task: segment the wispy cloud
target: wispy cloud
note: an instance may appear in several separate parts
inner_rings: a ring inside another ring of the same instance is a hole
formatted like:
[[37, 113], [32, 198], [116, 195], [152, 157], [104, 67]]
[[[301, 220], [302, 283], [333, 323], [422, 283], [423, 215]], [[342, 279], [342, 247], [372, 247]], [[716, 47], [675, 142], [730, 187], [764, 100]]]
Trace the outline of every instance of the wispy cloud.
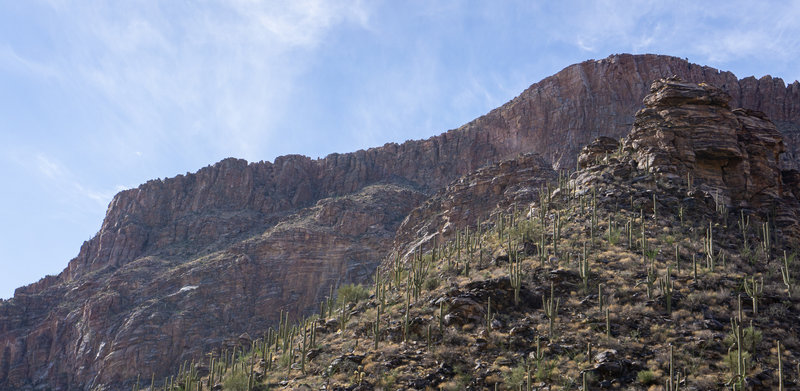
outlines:
[[369, 18], [362, 5], [358, 2], [344, 3], [313, 0], [302, 0], [300, 1], [285, 1], [274, 4], [252, 1], [237, 1], [233, 3], [237, 13], [246, 21], [253, 24], [246, 29], [254, 28], [255, 32], [268, 32], [271, 37], [266, 39], [290, 46], [313, 46], [318, 44], [323, 33], [333, 25], [346, 21], [355, 22], [365, 26]]
[[367, 26], [369, 16], [360, 2], [334, 2], [304, 0], [279, 2], [234, 1], [225, 7], [196, 7], [182, 3], [123, 4], [64, 7], [54, 4], [60, 22], [65, 24], [64, 46], [56, 59], [59, 68], [70, 74], [70, 88], [81, 89], [110, 104], [112, 114], [101, 125], [114, 132], [109, 137], [118, 150], [132, 146], [141, 151], [158, 147], [181, 151], [208, 151], [209, 146], [218, 152], [254, 159], [264, 154], [264, 147], [276, 134], [275, 124], [286, 114], [288, 97], [292, 95], [295, 82], [305, 70], [303, 58], [324, 39], [329, 30], [342, 23]]
[[[33, 170], [29, 170], [41, 177], [40, 183], [50, 192], [61, 195], [66, 204], [74, 207], [81, 206], [91, 210], [95, 210], [106, 207], [116, 192], [123, 190], [128, 187], [119, 185], [111, 189], [99, 190], [93, 188], [82, 183], [75, 174], [56, 158], [40, 152], [34, 154], [32, 160]], [[23, 166], [30, 163], [27, 159], [18, 158], [14, 159], [17, 164]]]
[[35, 155], [35, 162], [39, 173], [45, 177], [49, 179], [54, 179], [59, 177], [63, 177], [64, 170], [60, 164], [53, 161], [44, 155], [40, 153]]
[[48, 78], [57, 77], [58, 73], [56, 69], [50, 65], [41, 63], [24, 57], [17, 52], [7, 44], [0, 44], [0, 69], [5, 69], [9, 71], [22, 73], [28, 75], [41, 78]]
[[564, 13], [568, 7], [573, 10], [566, 19], [569, 28], [558, 29], [553, 33], [559, 39], [589, 53], [604, 56], [613, 52], [650, 52], [690, 57], [694, 61], [712, 65], [725, 66], [739, 60], [769, 58], [772, 63], [779, 62], [787, 68], [800, 54], [800, 1], [795, 0], [786, 2], [772, 1], [755, 2], [737, 0], [723, 3], [717, 3], [713, 6], [703, 2], [680, 1], [676, 2], [637, 1], [603, 1], [578, 7], [573, 4], [562, 5], [558, 12]]

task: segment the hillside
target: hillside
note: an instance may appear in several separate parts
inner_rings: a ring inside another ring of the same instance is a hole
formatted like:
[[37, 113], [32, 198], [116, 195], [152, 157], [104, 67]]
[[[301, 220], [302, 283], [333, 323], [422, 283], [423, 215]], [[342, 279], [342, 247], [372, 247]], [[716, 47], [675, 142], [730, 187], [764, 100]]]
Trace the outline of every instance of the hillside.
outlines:
[[388, 390], [413, 389], [480, 390], [582, 389], [687, 390], [736, 389], [771, 390], [800, 388], [800, 341], [798, 335], [800, 304], [797, 294], [800, 203], [778, 168], [783, 138], [763, 113], [728, 107], [729, 96], [714, 86], [690, 84], [674, 78], [655, 81], [627, 136], [619, 141], [604, 136], [582, 149], [579, 171], [554, 175], [537, 155], [526, 155], [467, 174], [414, 210], [401, 225], [393, 252], [385, 258], [371, 287], [345, 286], [321, 305], [319, 312], [294, 323], [284, 320], [257, 339], [241, 338], [239, 346], [219, 347], [204, 361], [190, 366], [166, 383], [190, 388], [269, 389]]
[[[752, 177], [767, 180], [780, 172], [781, 184], [755, 182], [745, 200], [730, 194], [731, 210], [751, 202], [760, 209], [761, 185], [771, 189], [770, 197], [800, 183], [796, 172], [800, 129], [800, 83], [785, 86], [782, 80], [769, 77], [737, 79], [734, 75], [672, 57], [651, 55], [615, 55], [606, 59], [575, 64], [531, 86], [512, 101], [465, 125], [429, 139], [395, 144], [315, 160], [295, 155], [254, 163], [229, 158], [195, 173], [150, 182], [114, 196], [98, 234], [85, 244], [63, 272], [17, 290], [13, 298], [0, 304], [0, 389], [126, 389], [138, 374], [152, 374], [161, 378], [222, 345], [235, 346], [241, 333], [256, 335], [278, 324], [282, 309], [295, 321], [314, 312], [331, 290], [348, 282], [369, 282], [382, 259], [393, 250], [406, 252], [436, 236], [441, 224], [450, 223], [442, 242], [464, 226], [477, 224], [475, 217], [496, 215], [495, 208], [536, 201], [540, 182], [559, 178], [555, 170], [575, 167], [579, 150], [598, 136], [620, 137], [627, 134], [652, 80], [676, 74], [685, 80], [719, 85], [730, 97], [730, 107], [744, 107], [766, 113], [782, 136], [784, 152], [765, 171], [760, 164], [748, 165]], [[487, 178], [483, 193], [469, 195], [452, 181], [474, 172]], [[520, 165], [540, 174], [508, 195], [497, 189], [516, 181], [513, 173]], [[729, 172], [744, 172], [744, 166], [706, 164], [690, 170], [723, 170], [720, 181], [739, 180]], [[493, 178], [505, 172], [508, 184], [492, 184]], [[728, 153], [728, 161], [743, 161], [743, 154]], [[465, 203], [460, 211], [445, 208], [454, 202]], [[654, 156], [651, 163], [658, 168], [661, 157]], [[519, 154], [539, 154], [515, 161]], [[678, 164], [669, 170], [691, 169]], [[500, 197], [484, 204], [486, 196]], [[436, 214], [440, 220], [426, 220]]]

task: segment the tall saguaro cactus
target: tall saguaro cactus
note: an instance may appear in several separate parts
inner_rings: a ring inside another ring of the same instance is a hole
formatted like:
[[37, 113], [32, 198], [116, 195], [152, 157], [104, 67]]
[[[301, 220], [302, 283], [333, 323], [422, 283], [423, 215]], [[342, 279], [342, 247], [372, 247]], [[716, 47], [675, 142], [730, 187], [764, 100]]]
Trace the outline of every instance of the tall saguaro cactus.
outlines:
[[556, 299], [554, 296], [554, 286], [551, 280], [550, 298], [548, 299], [543, 298], [543, 308], [545, 315], [548, 319], [549, 329], [549, 337], [552, 341], [554, 337], [554, 322], [557, 315], [560, 299]]
[[746, 293], [750, 296], [752, 300], [753, 310], [753, 314], [755, 317], [758, 313], [758, 307], [757, 305], [758, 299], [762, 294], [764, 285], [763, 281], [763, 277], [757, 282], [754, 277], [751, 277], [749, 283], [747, 278], [745, 276], [744, 281], [744, 286]]

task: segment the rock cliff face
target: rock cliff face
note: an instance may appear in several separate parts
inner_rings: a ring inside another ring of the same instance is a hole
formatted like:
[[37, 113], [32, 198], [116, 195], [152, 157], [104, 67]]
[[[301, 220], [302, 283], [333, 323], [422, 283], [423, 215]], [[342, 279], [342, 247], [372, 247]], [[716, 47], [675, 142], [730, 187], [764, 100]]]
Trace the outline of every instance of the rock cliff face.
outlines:
[[[233, 232], [234, 238], [191, 251], [196, 242], [188, 239], [129, 261], [56, 283], [39, 293], [16, 292], [15, 298], [2, 306], [2, 335], [13, 342], [4, 346], [1, 362], [7, 389], [25, 388], [27, 379], [35, 379], [67, 389], [122, 383], [141, 373], [167, 374], [170, 364], [183, 362], [227, 343], [243, 332], [257, 333], [274, 322], [276, 310], [289, 310], [296, 315], [316, 306], [320, 298], [341, 282], [366, 280], [374, 271], [376, 262], [384, 255], [379, 250], [389, 245], [397, 226], [411, 208], [421, 201], [421, 193], [403, 186], [383, 183], [367, 186], [350, 195], [325, 199], [287, 215], [267, 229], [250, 235]], [[39, 360], [60, 360], [59, 373], [41, 365]], [[237, 220], [219, 219], [224, 223]]]
[[430, 248], [436, 243], [440, 244], [453, 239], [457, 231], [468, 228], [475, 232], [477, 223], [490, 219], [490, 212], [509, 208], [513, 204], [523, 205], [538, 201], [540, 191], [549, 183], [557, 180], [557, 174], [548, 163], [537, 154], [526, 154], [507, 160], [477, 170], [460, 178], [435, 194], [418, 207], [411, 211], [398, 229], [394, 242], [394, 249], [402, 255], [407, 255], [421, 246], [426, 250]]
[[[315, 306], [338, 282], [365, 281], [391, 246], [396, 229], [412, 209], [453, 180], [489, 163], [512, 158], [521, 153], [538, 153], [545, 159], [527, 158], [538, 174], [555, 175], [546, 166], [574, 168], [579, 149], [598, 136], [620, 137], [629, 131], [632, 119], [653, 80], [670, 75], [718, 86], [730, 96], [729, 106], [762, 111], [777, 124], [777, 129], [752, 111], [730, 111], [719, 101], [696, 103], [728, 110], [719, 117], [743, 128], [758, 129], [765, 138], [762, 149], [726, 147], [708, 152], [742, 163], [746, 156], [773, 156], [780, 147], [774, 142], [775, 129], [783, 133], [786, 151], [779, 162], [786, 178], [796, 178], [800, 143], [800, 86], [769, 77], [737, 79], [734, 75], [672, 57], [619, 55], [573, 65], [535, 84], [510, 102], [463, 126], [434, 137], [314, 160], [294, 155], [256, 164], [230, 158], [194, 173], [152, 182], [120, 193], [112, 200], [99, 233], [85, 244], [63, 272], [17, 290], [13, 299], [0, 303], [0, 389], [29, 389], [43, 387], [56, 390], [102, 388], [119, 389], [138, 374], [163, 376], [185, 361], [246, 331], [255, 332], [275, 323], [281, 308], [298, 315]], [[721, 176], [726, 183], [750, 186], [747, 178], [727, 173]], [[747, 201], [756, 200], [772, 190], [756, 190], [761, 183], [752, 183]], [[441, 217], [455, 223], [464, 218], [465, 206]], [[666, 101], [657, 100], [647, 108], [655, 118]], [[751, 175], [776, 169], [748, 163]], [[442, 194], [438, 203], [473, 202]], [[493, 185], [486, 175], [480, 182], [492, 194]], [[731, 142], [752, 144], [731, 133]], [[519, 168], [513, 164], [492, 175]], [[416, 227], [413, 214], [405, 227]], [[520, 185], [506, 182], [504, 189]]]
[[625, 148], [631, 150], [639, 166], [660, 174], [661, 180], [686, 182], [713, 199], [715, 204], [740, 210], [755, 211], [773, 222], [782, 235], [793, 240], [800, 238], [800, 207], [797, 196], [797, 169], [782, 169], [785, 146], [784, 138], [773, 123], [763, 112], [740, 108], [731, 110], [728, 104], [730, 97], [717, 88], [706, 84], [685, 83], [676, 78], [656, 80], [651, 87], [651, 93], [644, 98], [645, 108], [638, 112], [631, 134], [624, 140]]
[[782, 193], [781, 171], [779, 165], [779, 155], [784, 152], [783, 138], [773, 123], [761, 112], [744, 109], [731, 110], [729, 106], [730, 97], [720, 89], [707, 84], [686, 83], [677, 78], [656, 80], [651, 87], [651, 93], [644, 98], [645, 108], [637, 113], [632, 132], [625, 140], [625, 147], [632, 150], [639, 168], [647, 168], [660, 173], [663, 179], [678, 181], [690, 181], [694, 175], [698, 185], [706, 186], [709, 192], [716, 193], [720, 203], [738, 208], [749, 207], [759, 209], [772, 204]]
[[732, 73], [690, 63], [678, 58], [654, 55], [614, 55], [602, 60], [585, 62], [571, 66], [531, 86], [519, 96], [501, 107], [462, 127], [466, 129], [476, 128], [493, 134], [491, 139], [502, 156], [515, 149], [539, 153], [558, 168], [575, 168], [575, 158], [582, 147], [600, 136], [620, 138], [628, 134], [634, 114], [642, 107], [642, 98], [648, 93], [652, 80], [675, 75], [686, 81], [697, 83], [703, 82], [720, 88], [731, 97], [730, 106], [761, 111], [775, 123], [786, 139], [787, 150], [782, 159], [782, 167], [798, 169], [799, 146], [797, 142], [800, 119], [800, 83], [796, 81], [787, 87], [782, 79], [765, 76], [759, 79], [750, 77], [739, 80]]
[[[627, 136], [619, 140], [604, 135], [582, 148], [576, 159], [582, 172], [571, 174], [580, 192], [595, 186], [613, 187], [615, 182], [628, 193], [634, 193], [638, 186], [643, 191], [635, 197], [640, 206], [652, 207], [651, 196], [656, 189], [668, 193], [682, 187], [689, 188], [691, 197], [702, 201], [706, 209], [724, 208], [719, 213], [742, 210], [756, 218], [771, 219], [785, 240], [800, 240], [800, 205], [797, 201], [796, 189], [800, 173], [795, 170], [781, 170], [781, 156], [785, 150], [782, 135], [764, 113], [754, 110], [729, 107], [731, 97], [719, 88], [703, 83], [698, 84], [672, 77], [655, 80], [643, 100], [644, 108], [637, 112]], [[454, 238], [454, 232], [467, 228], [474, 231], [477, 222], [497, 219], [489, 213], [503, 212], [511, 215], [510, 205], [526, 205], [539, 202], [540, 193], [557, 180], [558, 175], [539, 155], [527, 154], [485, 167], [464, 176], [440, 191], [410, 212], [398, 229], [394, 242], [394, 250], [407, 256], [421, 246], [423, 251]]]
[[[603, 136], [583, 148], [578, 158], [579, 164], [583, 169], [576, 179], [578, 189], [587, 189], [600, 182], [607, 187], [612, 187], [614, 182], [626, 183], [637, 182], [632, 187], [641, 186], [651, 193], [658, 188], [665, 194], [687, 188], [687, 198], [700, 203], [724, 216], [733, 211], [740, 211], [770, 223], [784, 240], [796, 242], [800, 239], [800, 206], [796, 193], [798, 170], [781, 170], [781, 156], [784, 152], [784, 139], [773, 123], [760, 111], [729, 107], [730, 96], [718, 88], [704, 83], [697, 84], [683, 81], [676, 77], [654, 80], [649, 93], [643, 100], [645, 107], [637, 113], [630, 133], [620, 141]], [[653, 201], [645, 200], [638, 203], [645, 208], [652, 208]], [[668, 199], [677, 202], [680, 198], [670, 195]]]

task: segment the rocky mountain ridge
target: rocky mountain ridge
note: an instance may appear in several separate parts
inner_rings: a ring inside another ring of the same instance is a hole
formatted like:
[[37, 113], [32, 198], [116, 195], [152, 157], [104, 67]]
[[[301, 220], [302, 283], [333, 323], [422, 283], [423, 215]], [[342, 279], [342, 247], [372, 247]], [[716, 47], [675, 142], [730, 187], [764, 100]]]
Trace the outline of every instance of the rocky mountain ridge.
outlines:
[[[209, 352], [210, 358], [177, 374], [183, 387], [241, 389], [410, 390], [559, 390], [618, 389], [627, 390], [796, 389], [800, 384], [800, 302], [797, 292], [800, 204], [779, 168], [782, 138], [762, 112], [729, 108], [729, 96], [716, 87], [669, 78], [654, 81], [628, 135], [622, 141], [602, 136], [581, 150], [577, 173], [554, 172], [539, 155], [525, 154], [468, 173], [415, 208], [398, 228], [393, 248], [370, 287], [343, 289], [317, 313], [296, 322], [286, 322], [239, 346], [239, 350], [222, 347]], [[755, 174], [748, 182], [739, 180], [743, 174]]]
[[332, 287], [346, 281], [366, 281], [391, 245], [398, 226], [412, 209], [453, 180], [491, 162], [513, 158], [520, 153], [536, 152], [558, 168], [574, 167], [578, 150], [600, 134], [618, 138], [630, 130], [630, 121], [653, 79], [675, 74], [686, 80], [718, 85], [731, 96], [731, 105], [763, 111], [784, 135], [786, 150], [779, 165], [791, 178], [791, 169], [797, 169], [800, 121], [800, 86], [769, 77], [737, 79], [734, 75], [672, 57], [649, 55], [615, 55], [606, 59], [573, 65], [535, 84], [508, 103], [459, 128], [425, 140], [407, 142], [314, 160], [300, 156], [281, 157], [272, 162], [249, 163], [230, 158], [192, 174], [148, 183], [115, 196], [98, 235], [87, 242], [63, 272], [17, 290], [14, 298], [0, 304], [0, 389], [22, 389], [43, 386], [55, 389], [113, 388], [140, 373], [163, 373], [244, 331], [262, 330], [276, 322], [280, 308], [298, 314], [312, 310]]

